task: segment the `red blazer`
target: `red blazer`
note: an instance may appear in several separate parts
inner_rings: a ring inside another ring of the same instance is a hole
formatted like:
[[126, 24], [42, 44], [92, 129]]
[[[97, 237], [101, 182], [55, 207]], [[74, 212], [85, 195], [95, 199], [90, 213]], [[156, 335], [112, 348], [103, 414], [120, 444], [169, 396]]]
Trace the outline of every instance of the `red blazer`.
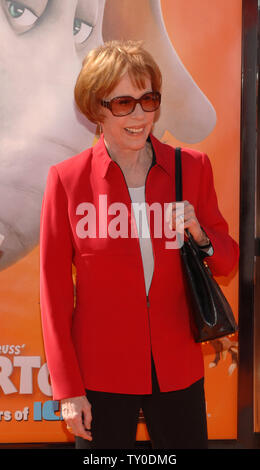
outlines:
[[[201, 345], [194, 342], [190, 329], [188, 304], [184, 291], [184, 282], [179, 249], [165, 249], [165, 234], [160, 238], [153, 235], [153, 216], [149, 222], [154, 255], [154, 272], [147, 302], [143, 267], [138, 237], [115, 238], [99, 236], [99, 223], [97, 214], [95, 225], [97, 237], [84, 237], [86, 228], [86, 202], [91, 202], [99, 213], [99, 195], [107, 195], [107, 207], [116, 202], [123, 202], [127, 208], [129, 235], [131, 228], [131, 201], [125, 179], [119, 165], [108, 156], [102, 135], [97, 144], [91, 148], [50, 168], [42, 206], [40, 236], [40, 287], [42, 322], [46, 356], [51, 378], [54, 400], [86, 394], [85, 389], [117, 393], [138, 394], [148, 394], [152, 393], [151, 370], [151, 349], [153, 354], [160, 389], [164, 392], [186, 388], [204, 375]], [[228, 226], [218, 208], [210, 161], [206, 154], [185, 148], [183, 152], [183, 199], [193, 204], [198, 220], [211, 240], [215, 253], [206, 259], [214, 275], [227, 275], [236, 265], [238, 258], [238, 244], [228, 235]], [[148, 173], [145, 188], [146, 201], [150, 206], [153, 202], [166, 203], [175, 201], [174, 162], [174, 149], [150, 135], [154, 153], [154, 164]], [[72, 277], [72, 262], [76, 269], [76, 297]], [[107, 216], [107, 226], [118, 213]]]

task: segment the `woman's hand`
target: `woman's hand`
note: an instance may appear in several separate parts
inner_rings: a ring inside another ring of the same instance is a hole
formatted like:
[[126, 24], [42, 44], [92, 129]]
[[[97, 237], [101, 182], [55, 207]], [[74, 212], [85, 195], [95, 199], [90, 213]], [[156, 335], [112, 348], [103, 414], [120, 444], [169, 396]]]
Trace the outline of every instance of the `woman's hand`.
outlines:
[[183, 230], [188, 229], [197, 244], [201, 246], [206, 245], [210, 242], [206, 234], [202, 229], [198, 220], [195, 213], [194, 207], [187, 201], [179, 201], [184, 204], [184, 212], [180, 215], [180, 209], [176, 210], [176, 202], [173, 202], [171, 206], [172, 210], [172, 220], [169, 221], [172, 223], [172, 229], [177, 230]]
[[90, 431], [92, 418], [91, 409], [91, 405], [85, 396], [79, 396], [61, 400], [61, 407], [62, 415], [66, 423], [68, 430], [75, 435], [83, 438], [88, 440], [92, 440], [92, 436]]

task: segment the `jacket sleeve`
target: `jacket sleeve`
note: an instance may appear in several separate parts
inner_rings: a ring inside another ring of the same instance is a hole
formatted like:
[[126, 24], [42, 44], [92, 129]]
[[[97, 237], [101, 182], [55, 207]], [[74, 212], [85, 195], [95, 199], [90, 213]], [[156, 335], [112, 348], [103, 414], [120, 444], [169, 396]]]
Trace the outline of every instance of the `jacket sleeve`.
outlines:
[[210, 257], [207, 257], [207, 261], [213, 275], [222, 276], [227, 276], [237, 265], [239, 257], [239, 247], [235, 240], [233, 240], [229, 234], [228, 224], [222, 215], [219, 209], [216, 193], [214, 186], [214, 181], [211, 163], [207, 155], [203, 153], [202, 158], [202, 162], [203, 166], [199, 197], [197, 216], [199, 223], [206, 233], [212, 244], [214, 252]]
[[74, 309], [74, 290], [72, 274], [73, 247], [68, 216], [68, 203], [65, 191], [60, 180], [56, 167], [52, 166], [49, 171], [42, 205], [40, 225], [40, 300], [43, 334], [46, 357], [52, 385], [53, 396], [55, 400], [77, 396], [84, 395], [85, 391], [71, 335], [72, 318]]

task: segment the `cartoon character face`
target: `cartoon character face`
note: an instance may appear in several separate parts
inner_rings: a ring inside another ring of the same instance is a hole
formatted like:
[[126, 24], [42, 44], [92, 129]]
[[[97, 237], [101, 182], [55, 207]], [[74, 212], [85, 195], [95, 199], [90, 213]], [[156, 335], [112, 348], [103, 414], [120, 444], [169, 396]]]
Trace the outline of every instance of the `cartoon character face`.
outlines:
[[209, 134], [215, 126], [216, 118], [214, 109], [187, 72], [169, 40], [163, 21], [159, 0], [109, 0], [105, 5], [105, 0], [26, 0], [20, 1], [0, 0], [0, 33], [1, 37], [0, 60], [1, 99], [0, 132], [1, 147], [0, 162], [0, 270], [8, 267], [28, 253], [38, 242], [42, 198], [49, 167], [91, 146], [97, 127], [91, 123], [77, 110], [74, 100], [74, 86], [84, 58], [88, 51], [97, 46], [104, 40], [117, 39], [143, 39], [146, 47], [158, 62], [164, 78], [160, 118], [154, 129], [155, 135], [161, 139], [166, 129], [183, 142], [199, 142]]
[[34, 247], [38, 241], [41, 203], [48, 170], [51, 165], [78, 153], [93, 143], [96, 127], [80, 114], [74, 103], [74, 86], [84, 58], [88, 51], [102, 43], [102, 27], [104, 4], [105, 0], [25, 0], [21, 2], [0, 0], [0, 30], [1, 40], [0, 59], [1, 101], [0, 134], [1, 146], [0, 167], [0, 233], [2, 237], [0, 265], [2, 269], [13, 263]]

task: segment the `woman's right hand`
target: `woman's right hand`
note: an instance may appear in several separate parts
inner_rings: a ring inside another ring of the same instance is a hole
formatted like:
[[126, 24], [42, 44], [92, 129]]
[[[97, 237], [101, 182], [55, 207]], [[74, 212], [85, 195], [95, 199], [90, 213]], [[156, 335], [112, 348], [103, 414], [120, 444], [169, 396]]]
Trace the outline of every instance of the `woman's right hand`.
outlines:
[[88, 440], [92, 440], [91, 429], [92, 414], [91, 413], [91, 405], [85, 396], [80, 396], [76, 397], [68, 398], [61, 400], [61, 408], [63, 419], [65, 420], [68, 430], [75, 435], [83, 438]]

